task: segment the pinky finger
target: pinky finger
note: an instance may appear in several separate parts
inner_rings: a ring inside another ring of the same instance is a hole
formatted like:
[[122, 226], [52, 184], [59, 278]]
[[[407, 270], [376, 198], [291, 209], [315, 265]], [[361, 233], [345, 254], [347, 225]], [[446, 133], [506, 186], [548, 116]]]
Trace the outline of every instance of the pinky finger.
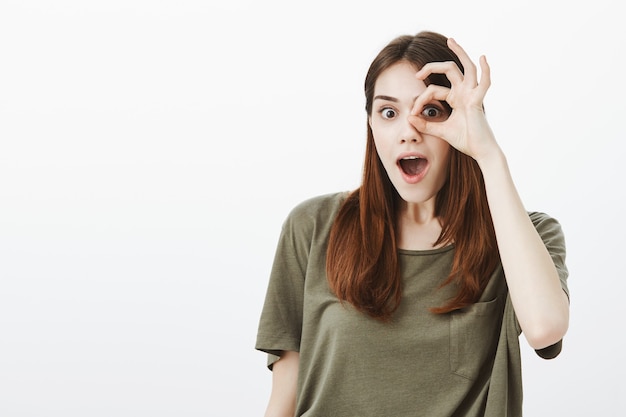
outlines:
[[479, 60], [481, 71], [481, 75], [480, 79], [479, 86], [483, 91], [484, 94], [486, 91], [490, 86], [491, 84], [490, 67], [484, 55], [482, 55]]

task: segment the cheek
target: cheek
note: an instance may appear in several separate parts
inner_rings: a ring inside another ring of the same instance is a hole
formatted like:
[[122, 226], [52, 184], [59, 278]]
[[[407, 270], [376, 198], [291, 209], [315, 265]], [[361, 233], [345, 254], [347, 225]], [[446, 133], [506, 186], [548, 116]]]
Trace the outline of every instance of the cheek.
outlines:
[[449, 175], [449, 169], [451, 161], [452, 152], [452, 148], [448, 145], [448, 146], [443, 149], [442, 148], [441, 169], [442, 174], [446, 179]]
[[451, 147], [450, 145], [446, 143], [443, 147], [442, 145], [442, 154], [444, 158], [447, 162], [449, 162], [451, 153]]
[[388, 142], [380, 135], [374, 135], [374, 143], [375, 149], [380, 159], [385, 166], [388, 163], [392, 150]]
[[442, 139], [437, 137], [432, 137], [433, 143], [433, 148], [436, 153], [443, 159], [449, 159], [451, 152], [451, 146], [449, 143]]
[[372, 134], [377, 149], [381, 151], [389, 147], [389, 143], [390, 133], [389, 128], [383, 128], [375, 123], [370, 126]]

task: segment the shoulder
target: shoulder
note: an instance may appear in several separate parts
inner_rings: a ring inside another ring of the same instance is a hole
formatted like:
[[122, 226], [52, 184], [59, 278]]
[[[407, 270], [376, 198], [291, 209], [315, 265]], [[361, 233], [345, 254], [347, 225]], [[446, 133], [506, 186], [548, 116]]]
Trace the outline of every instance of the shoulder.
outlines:
[[339, 193], [325, 194], [310, 198], [301, 202], [291, 209], [283, 224], [281, 236], [297, 247], [307, 252], [316, 242], [320, 244], [326, 241], [333, 223], [342, 205], [349, 193], [347, 192], [337, 192]]
[[343, 203], [349, 194], [349, 192], [337, 192], [335, 193], [320, 195], [304, 200], [291, 209], [284, 222], [282, 228], [282, 234], [290, 236], [297, 241], [308, 242], [317, 239], [324, 239], [329, 232], [332, 225]]
[[349, 194], [347, 191], [343, 191], [316, 196], [305, 200], [296, 205], [290, 212], [287, 221], [296, 221], [300, 222], [308, 220], [325, 220], [330, 218], [334, 218]]

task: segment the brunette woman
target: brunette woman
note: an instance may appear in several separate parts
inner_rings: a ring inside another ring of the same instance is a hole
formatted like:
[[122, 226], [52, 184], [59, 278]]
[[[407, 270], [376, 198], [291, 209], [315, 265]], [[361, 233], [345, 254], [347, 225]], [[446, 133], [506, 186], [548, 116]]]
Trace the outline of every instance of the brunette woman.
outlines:
[[398, 37], [386, 46], [372, 62], [365, 80], [367, 142], [362, 185], [356, 190], [311, 198], [294, 208], [283, 225], [259, 326], [256, 348], [269, 354], [269, 366], [273, 371], [273, 385], [266, 416], [364, 417], [443, 416], [522, 416], [522, 387], [519, 337], [521, 333], [542, 358], [552, 358], [559, 354], [569, 319], [564, 240], [559, 223], [545, 213], [527, 211], [520, 200], [504, 156], [485, 118], [483, 100], [490, 85], [490, 69], [484, 57], [480, 58], [480, 72], [457, 42], [430, 31]]

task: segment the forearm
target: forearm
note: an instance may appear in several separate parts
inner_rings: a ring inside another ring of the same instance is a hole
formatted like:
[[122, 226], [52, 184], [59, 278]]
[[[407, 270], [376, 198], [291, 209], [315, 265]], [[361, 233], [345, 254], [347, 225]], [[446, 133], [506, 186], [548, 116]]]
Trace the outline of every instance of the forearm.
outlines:
[[530, 345], [536, 349], [542, 348], [558, 342], [566, 332], [569, 320], [569, 305], [567, 297], [561, 287], [559, 277], [551, 257], [528, 215], [518, 194], [511, 176], [505, 156], [499, 148], [488, 158], [478, 161], [484, 177], [488, 200], [496, 234], [499, 251], [511, 298], [519, 323]]
[[272, 389], [269, 402], [264, 417], [291, 417], [295, 414], [296, 400], [297, 381], [299, 366], [299, 353], [288, 351], [282, 354], [280, 359], [273, 364], [272, 379]]

